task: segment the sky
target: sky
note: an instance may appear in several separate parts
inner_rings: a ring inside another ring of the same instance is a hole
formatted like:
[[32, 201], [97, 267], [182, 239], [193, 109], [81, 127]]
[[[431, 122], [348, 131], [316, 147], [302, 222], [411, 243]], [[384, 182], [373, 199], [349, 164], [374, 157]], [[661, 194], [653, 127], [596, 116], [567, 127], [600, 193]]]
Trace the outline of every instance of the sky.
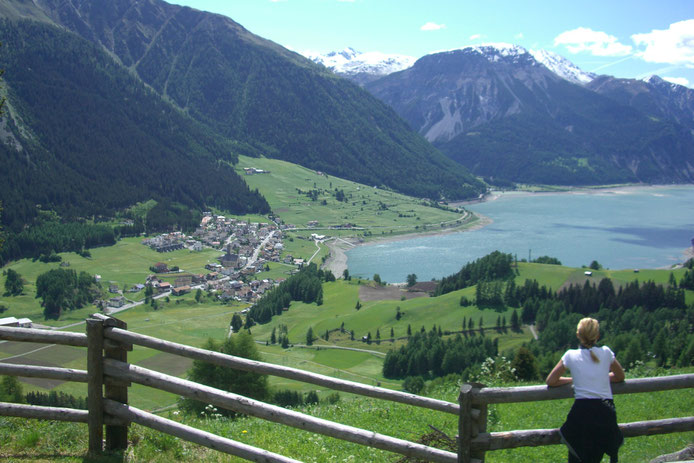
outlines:
[[555, 52], [571, 61], [585, 71], [625, 78], [641, 78], [656, 74], [668, 80], [694, 88], [694, 0], [585, 0], [572, 2], [541, 0], [355, 0], [167, 0], [173, 3], [228, 16], [251, 32], [300, 53], [312, 52], [325, 53], [351, 47], [358, 51], [408, 55], [417, 58], [430, 53], [484, 43], [511, 43], [530, 49], [543, 49]]

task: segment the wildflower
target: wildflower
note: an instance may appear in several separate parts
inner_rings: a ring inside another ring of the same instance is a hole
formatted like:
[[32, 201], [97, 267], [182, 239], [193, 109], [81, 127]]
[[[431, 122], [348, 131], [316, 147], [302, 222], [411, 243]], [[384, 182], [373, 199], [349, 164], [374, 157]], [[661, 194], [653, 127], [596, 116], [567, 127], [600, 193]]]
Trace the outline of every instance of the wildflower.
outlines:
[[247, 430], [242, 430], [242, 434], [246, 434], [247, 432]]

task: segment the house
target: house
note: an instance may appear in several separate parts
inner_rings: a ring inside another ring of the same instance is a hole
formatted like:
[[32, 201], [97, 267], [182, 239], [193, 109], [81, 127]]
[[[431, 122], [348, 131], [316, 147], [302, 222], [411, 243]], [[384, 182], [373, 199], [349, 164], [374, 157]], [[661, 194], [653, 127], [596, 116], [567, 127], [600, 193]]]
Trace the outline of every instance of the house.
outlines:
[[169, 272], [169, 270], [167, 264], [161, 262], [157, 262], [152, 266], [152, 270], [156, 273], [165, 273]]
[[119, 288], [118, 286], [114, 284], [110, 284], [109, 287], [109, 292], [112, 293], [116, 294], [119, 293]]
[[133, 286], [132, 286], [129, 292], [134, 293], [138, 292], [144, 289], [145, 287], [145, 285], [141, 284], [137, 284]]
[[205, 276], [206, 280], [210, 281], [211, 280], [216, 280], [219, 274], [218, 272], [211, 272]]
[[197, 241], [195, 241], [195, 243], [191, 246], [191, 250], [197, 252], [199, 252], [203, 250], [203, 246], [201, 242]]
[[179, 296], [190, 292], [191, 291], [191, 287], [187, 285], [184, 286], [176, 287], [172, 289], [172, 294], [175, 296]]
[[162, 293], [168, 291], [172, 289], [172, 285], [168, 282], [161, 282], [158, 287], [160, 293]]
[[22, 328], [31, 328], [33, 323], [31, 319], [27, 318], [22, 318], [18, 319], [18, 326]]
[[592, 276], [592, 271], [585, 271], [584, 274], [586, 276]]
[[192, 276], [192, 283], [196, 284], [200, 284], [201, 283], [205, 280], [205, 276], [202, 274], [195, 274], [193, 275]]
[[120, 296], [116, 297], [110, 298], [107, 305], [110, 307], [119, 308], [125, 305], [126, 301], [124, 297], [123, 296]]

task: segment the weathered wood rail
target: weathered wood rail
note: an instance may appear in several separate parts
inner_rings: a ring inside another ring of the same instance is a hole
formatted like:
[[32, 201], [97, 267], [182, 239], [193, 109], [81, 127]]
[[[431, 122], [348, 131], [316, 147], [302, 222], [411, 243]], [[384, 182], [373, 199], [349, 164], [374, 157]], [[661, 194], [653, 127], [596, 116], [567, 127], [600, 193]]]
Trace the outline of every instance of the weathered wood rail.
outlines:
[[[460, 392], [459, 447], [460, 463], [482, 463], [487, 451], [533, 446], [558, 445], [560, 441], [559, 429], [540, 429], [499, 432], [487, 432], [487, 410], [489, 404], [518, 403], [573, 398], [573, 388], [569, 385], [553, 388], [545, 386], [532, 386], [501, 388], [497, 387], [488, 388], [481, 384], [463, 384]], [[632, 379], [619, 383], [611, 383], [613, 394], [629, 394], [679, 389], [694, 388], [694, 374]], [[619, 425], [625, 438], [632, 437], [690, 431], [694, 430], [694, 416], [625, 423]]]
[[[480, 384], [463, 384], [458, 404], [348, 381], [286, 367], [231, 356], [158, 339], [129, 331], [122, 321], [95, 313], [86, 323], [86, 334], [21, 328], [0, 327], [0, 340], [68, 345], [87, 348], [87, 370], [35, 366], [0, 363], [0, 375], [34, 377], [88, 383], [88, 410], [0, 403], [0, 416], [7, 416], [88, 423], [90, 453], [98, 453], [106, 450], [122, 450], [128, 447], [128, 424], [135, 423], [223, 452], [258, 462], [297, 462], [290, 458], [212, 434], [151, 414], [128, 405], [128, 387], [134, 382], [270, 421], [427, 461], [447, 463], [460, 462], [483, 462], [486, 451], [527, 446], [554, 445], [559, 443], [558, 428], [487, 433], [487, 408], [489, 404], [561, 399], [572, 397], [571, 387], [551, 388], [540, 386], [508, 388], [487, 388]], [[429, 409], [459, 416], [458, 453], [451, 452], [314, 417], [133, 365], [127, 362], [127, 353], [135, 345], [141, 346], [226, 367], [287, 378], [337, 390]], [[636, 379], [613, 385], [615, 395], [694, 387], [694, 374], [664, 377]], [[694, 416], [621, 424], [625, 437], [694, 430]]]

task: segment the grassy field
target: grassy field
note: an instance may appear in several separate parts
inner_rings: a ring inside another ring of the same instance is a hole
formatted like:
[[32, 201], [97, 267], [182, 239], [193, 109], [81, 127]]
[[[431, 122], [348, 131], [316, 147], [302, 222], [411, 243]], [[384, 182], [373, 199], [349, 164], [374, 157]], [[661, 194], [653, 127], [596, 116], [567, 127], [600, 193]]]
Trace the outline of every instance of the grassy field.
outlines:
[[[399, 458], [395, 454], [373, 449], [249, 417], [236, 419], [218, 419], [187, 417], [167, 411], [162, 416], [250, 445], [265, 449], [304, 461], [324, 463], [339, 461], [354, 462], [392, 462]], [[457, 416], [372, 399], [343, 397], [337, 404], [298, 407], [297, 411], [333, 421], [417, 442], [424, 434], [431, 434], [431, 425], [452, 437], [457, 433]], [[85, 425], [3, 418], [0, 427], [0, 457], [5, 461], [84, 461], [87, 447], [87, 434]], [[135, 462], [203, 461], [210, 462], [238, 462], [243, 461], [133, 424], [130, 430], [130, 447], [126, 461]], [[517, 404], [503, 404], [490, 407], [488, 430], [494, 432], [524, 429], [553, 428], [561, 425], [571, 405], [571, 399]], [[615, 397], [619, 421], [627, 422], [689, 415], [694, 407], [694, 397], [688, 389]], [[694, 433], [688, 432], [627, 439], [620, 451], [620, 461], [632, 463], [648, 462], [656, 456], [681, 449], [694, 440]], [[487, 452], [485, 462], [550, 462], [567, 460], [565, 446], [551, 446]], [[430, 388], [427, 395], [452, 402], [456, 402], [459, 388], [455, 382], [446, 382]], [[672, 371], [673, 374], [692, 373], [694, 368]], [[123, 461], [105, 457], [87, 461]]]
[[[275, 213], [288, 223], [301, 227], [306, 227], [309, 221], [318, 221], [316, 233], [325, 234], [319, 230], [332, 226], [350, 223], [366, 230], [343, 231], [337, 234], [334, 229], [328, 233], [333, 236], [362, 235], [367, 231], [374, 236], [416, 232], [441, 228], [441, 224], [456, 225], [462, 214], [431, 207], [424, 201], [392, 192], [317, 173], [312, 170], [279, 160], [260, 158], [250, 158], [241, 156], [237, 169], [252, 189], [257, 188], [265, 196]], [[269, 174], [243, 175], [243, 167], [253, 167], [269, 171]], [[337, 201], [335, 194], [336, 189], [343, 192], [347, 201]], [[318, 191], [315, 201], [305, 193], [312, 190]]]
[[[60, 253], [64, 262], [69, 262], [69, 268], [78, 272], [85, 271], [91, 275], [100, 274], [102, 287], [107, 291], [109, 284], [115, 284], [121, 289], [140, 283], [144, 283], [146, 276], [152, 273], [148, 268], [156, 262], [164, 262], [171, 266], [176, 265], [185, 272], [200, 273], [208, 273], [203, 267], [209, 262], [215, 262], [221, 252], [205, 248], [202, 252], [193, 252], [185, 249], [166, 253], [159, 253], [141, 244], [139, 238], [124, 238], [112, 246], [91, 249], [91, 258], [84, 258], [74, 253]], [[0, 295], [0, 303], [10, 309], [1, 316], [29, 317], [36, 322], [60, 326], [72, 321], [84, 320], [88, 314], [95, 311], [95, 307], [64, 313], [59, 321], [43, 321], [43, 310], [40, 306], [40, 301], [35, 298], [36, 289], [35, 284], [37, 277], [51, 269], [60, 267], [60, 263], [44, 263], [27, 259], [23, 259], [5, 266], [16, 271], [25, 279], [24, 295], [16, 297], [7, 297]], [[139, 300], [145, 296], [141, 293], [125, 293], [126, 299]], [[0, 280], [0, 287], [4, 288], [4, 275]]]

